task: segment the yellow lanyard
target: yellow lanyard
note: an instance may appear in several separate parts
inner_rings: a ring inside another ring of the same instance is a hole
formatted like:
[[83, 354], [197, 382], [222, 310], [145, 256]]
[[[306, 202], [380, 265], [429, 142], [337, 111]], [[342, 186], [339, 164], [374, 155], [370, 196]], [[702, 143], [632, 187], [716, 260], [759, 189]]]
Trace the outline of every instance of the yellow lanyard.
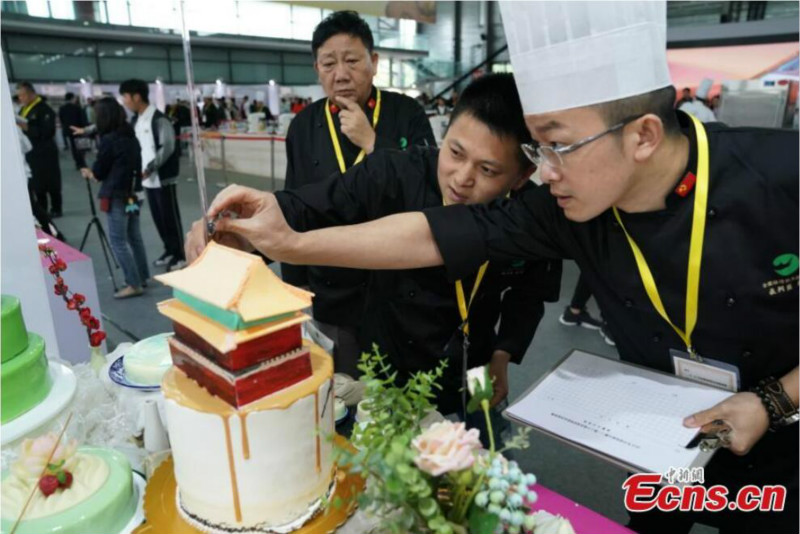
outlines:
[[469, 310], [480, 285], [487, 269], [489, 264], [488, 260], [480, 268], [476, 277], [475, 282], [470, 297], [469, 302], [466, 302], [462, 281], [458, 280], [455, 284], [456, 288], [456, 292], [460, 316], [463, 322], [463, 331], [465, 335], [469, 335], [469, 327], [468, 318]]
[[[325, 107], [326, 117], [332, 142], [341, 173], [345, 173], [347, 168], [335, 128], [332, 116], [330, 110], [330, 101], [327, 99]], [[372, 127], [375, 131], [379, 120], [381, 105], [381, 93], [379, 89], [376, 89], [376, 103], [373, 115]], [[353, 165], [360, 163], [364, 158], [366, 154], [363, 148], [359, 153]]]
[[690, 356], [697, 358], [697, 354], [692, 343], [691, 337], [697, 321], [699, 293], [699, 284], [706, 215], [709, 181], [709, 148], [705, 129], [700, 121], [690, 115], [694, 124], [698, 148], [697, 176], [692, 226], [691, 232], [687, 279], [685, 325], [685, 330], [680, 329], [669, 318], [663, 305], [651, 271], [641, 251], [625, 228], [617, 209], [613, 208], [614, 215], [624, 231], [635, 258], [644, 287], [654, 307], [665, 321], [672, 327], [685, 343]]
[[35, 100], [28, 105], [23, 108], [20, 114], [23, 118], [27, 118], [27, 116], [33, 107], [37, 105], [42, 100], [40, 96], [37, 96]]

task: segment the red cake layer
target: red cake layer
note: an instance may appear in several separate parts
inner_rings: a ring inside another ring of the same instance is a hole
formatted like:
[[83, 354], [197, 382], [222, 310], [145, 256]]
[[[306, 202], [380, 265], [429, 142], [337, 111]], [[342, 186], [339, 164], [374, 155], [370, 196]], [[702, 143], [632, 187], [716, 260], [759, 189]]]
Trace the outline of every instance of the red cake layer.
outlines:
[[173, 337], [169, 341], [173, 363], [205, 389], [234, 407], [238, 408], [295, 384], [311, 376], [312, 371], [309, 348], [302, 348], [244, 370], [233, 372], [224, 369], [211, 360]]
[[224, 368], [233, 371], [241, 370], [290, 352], [301, 347], [302, 343], [301, 325], [297, 324], [267, 335], [239, 344], [236, 349], [225, 353], [221, 352], [193, 331], [177, 322], [173, 321], [175, 336], [184, 343], [216, 362]]

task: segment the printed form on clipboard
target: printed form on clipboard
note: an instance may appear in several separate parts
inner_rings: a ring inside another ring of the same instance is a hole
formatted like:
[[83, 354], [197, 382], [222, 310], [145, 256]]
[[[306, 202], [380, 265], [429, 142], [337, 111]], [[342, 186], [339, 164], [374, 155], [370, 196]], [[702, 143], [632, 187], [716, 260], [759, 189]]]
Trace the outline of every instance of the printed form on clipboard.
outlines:
[[503, 412], [511, 420], [526, 425], [627, 469], [637, 472], [667, 473], [672, 468], [704, 467], [715, 451], [704, 452], [698, 447], [686, 448], [698, 433], [698, 429], [687, 428], [682, 425], [683, 418], [711, 407], [732, 395], [733, 393], [635, 365], [574, 350]]

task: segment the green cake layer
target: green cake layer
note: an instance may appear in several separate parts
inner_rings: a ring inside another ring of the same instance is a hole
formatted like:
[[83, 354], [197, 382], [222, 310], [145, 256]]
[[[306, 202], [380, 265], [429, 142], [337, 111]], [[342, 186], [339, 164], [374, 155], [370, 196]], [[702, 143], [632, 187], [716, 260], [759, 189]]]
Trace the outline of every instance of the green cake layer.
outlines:
[[[137, 495], [133, 488], [131, 467], [124, 455], [111, 449], [83, 447], [77, 452], [97, 456], [103, 459], [109, 467], [109, 474], [102, 486], [88, 497], [71, 508], [61, 512], [21, 522], [16, 533], [23, 534], [117, 534], [131, 521], [137, 506]], [[7, 534], [17, 518], [2, 516], [0, 532]], [[4, 472], [3, 481], [10, 475]]]
[[21, 310], [21, 305], [19, 299], [15, 297], [6, 295], [2, 295], [0, 304], [2, 317], [0, 327], [2, 329], [0, 335], [1, 340], [0, 349], [0, 361], [5, 362], [25, 350], [28, 344], [28, 337], [24, 321]]
[[223, 309], [196, 298], [175, 288], [172, 295], [179, 301], [188, 306], [198, 313], [224, 326], [230, 330], [244, 330], [256, 326], [285, 319], [293, 316], [294, 312], [270, 317], [255, 321], [246, 322], [239, 314], [233, 311]]
[[52, 386], [52, 380], [49, 374], [48, 363], [45, 353], [45, 344], [43, 339], [35, 333], [28, 333], [29, 344], [22, 353], [10, 360], [3, 362], [0, 368], [0, 422], [5, 423], [14, 419], [31, 409], [45, 399]]

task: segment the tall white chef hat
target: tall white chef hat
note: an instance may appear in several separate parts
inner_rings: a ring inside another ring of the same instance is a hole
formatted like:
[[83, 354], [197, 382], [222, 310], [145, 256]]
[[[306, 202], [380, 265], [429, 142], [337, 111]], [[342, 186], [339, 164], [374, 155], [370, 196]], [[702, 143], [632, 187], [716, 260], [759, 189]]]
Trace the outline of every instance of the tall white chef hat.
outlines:
[[602, 103], [645, 93], [671, 85], [666, 57], [666, 1], [534, 1], [522, 2], [500, 1], [500, 7], [512, 65], [525, 114], [536, 114]]
[[696, 97], [704, 100], [708, 99], [709, 93], [713, 85], [713, 79], [706, 78], [701, 81], [696, 92]]

